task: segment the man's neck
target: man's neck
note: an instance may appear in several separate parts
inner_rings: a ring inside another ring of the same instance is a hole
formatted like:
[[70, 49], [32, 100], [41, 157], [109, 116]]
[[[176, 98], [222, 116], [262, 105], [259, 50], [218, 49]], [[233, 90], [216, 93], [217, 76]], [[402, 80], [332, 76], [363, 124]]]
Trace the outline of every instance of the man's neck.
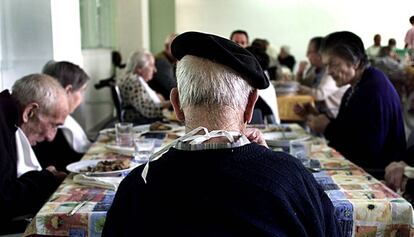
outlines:
[[240, 132], [242, 131], [244, 127], [243, 118], [243, 114], [238, 113], [231, 109], [221, 110], [227, 112], [223, 113], [223, 112], [220, 113], [212, 111], [207, 108], [193, 108], [191, 109], [185, 110], [185, 122], [186, 132], [188, 132], [199, 127], [204, 127], [208, 129], [208, 131], [219, 130], [233, 131]]

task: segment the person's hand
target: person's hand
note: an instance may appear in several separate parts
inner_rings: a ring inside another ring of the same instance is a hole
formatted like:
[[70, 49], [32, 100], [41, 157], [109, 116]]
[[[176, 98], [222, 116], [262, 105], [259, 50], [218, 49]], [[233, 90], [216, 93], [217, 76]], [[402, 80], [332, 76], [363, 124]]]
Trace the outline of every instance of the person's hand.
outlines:
[[405, 186], [404, 184], [403, 186], [404, 176], [404, 170], [407, 165], [404, 161], [399, 161], [401, 162], [393, 162], [388, 165], [385, 169], [385, 176], [384, 176], [386, 183], [387, 186], [396, 191], [399, 189], [404, 192]]
[[67, 175], [66, 173], [61, 171], [57, 171], [55, 167], [53, 166], [50, 166], [46, 167], [46, 169], [47, 170], [53, 174], [57, 180], [61, 182], [65, 179]]
[[313, 104], [309, 103], [306, 103], [302, 104], [296, 103], [294, 106], [293, 110], [295, 113], [303, 118], [305, 118], [309, 115], [319, 115], [319, 111], [315, 108]]
[[307, 116], [307, 112], [305, 106], [302, 104], [296, 103], [294, 106], [293, 110], [295, 114], [296, 114], [304, 118]]
[[298, 66], [297, 73], [303, 74], [308, 64], [308, 62], [306, 61], [300, 61], [299, 65]]
[[313, 131], [317, 133], [324, 133], [325, 130], [327, 126], [330, 122], [329, 118], [325, 115], [324, 114], [316, 115], [311, 114], [307, 116], [307, 121], [306, 123], [309, 128]]
[[255, 128], [248, 128], [244, 129], [243, 133], [247, 138], [249, 141], [254, 142], [260, 145], [264, 146], [268, 148], [268, 146], [266, 142], [262, 133], [262, 132]]

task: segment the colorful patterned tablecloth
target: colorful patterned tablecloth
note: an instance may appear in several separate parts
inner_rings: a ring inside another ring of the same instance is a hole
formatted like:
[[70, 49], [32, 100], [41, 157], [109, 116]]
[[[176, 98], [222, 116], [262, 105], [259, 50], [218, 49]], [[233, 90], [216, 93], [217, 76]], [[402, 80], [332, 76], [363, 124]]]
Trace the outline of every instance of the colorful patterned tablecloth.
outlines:
[[[115, 191], [111, 190], [76, 184], [72, 179], [75, 174], [70, 174], [64, 181], [50, 198], [47, 203], [43, 206], [26, 229], [24, 236], [79, 236], [90, 237], [101, 236], [102, 229], [105, 221], [106, 215], [115, 195]], [[114, 139], [108, 136], [100, 136], [100, 140], [94, 143], [82, 160], [99, 159], [130, 159], [131, 157], [117, 154], [106, 148], [106, 144]], [[85, 203], [72, 215], [68, 215], [74, 208], [83, 202]]]
[[[326, 146], [322, 139], [313, 139], [311, 158], [320, 161], [322, 171], [313, 173], [315, 178], [329, 196], [335, 208], [344, 237], [395, 236], [402, 237], [414, 236], [413, 225], [413, 212], [411, 204], [360, 168], [344, 158], [336, 151]], [[88, 237], [100, 236], [105, 220], [106, 214], [114, 198], [115, 191], [76, 184], [72, 179], [73, 173], [65, 180], [33, 219], [26, 230], [23, 236], [83, 236]], [[110, 136], [102, 135], [82, 159], [124, 159], [129, 157], [115, 153], [107, 148], [106, 144], [113, 141]], [[298, 125], [290, 124], [291, 131], [304, 132]], [[80, 203], [84, 203], [72, 216], [67, 214]]]
[[322, 170], [313, 174], [318, 183], [322, 186], [334, 205], [344, 237], [357, 237], [382, 236], [391, 237], [396, 236], [403, 237], [414, 236], [413, 225], [413, 212], [411, 204], [404, 199], [399, 195], [387, 187], [381, 182], [374, 178], [359, 167], [344, 158], [338, 153], [331, 149], [325, 146], [321, 146], [314, 148], [311, 157], [320, 161]]

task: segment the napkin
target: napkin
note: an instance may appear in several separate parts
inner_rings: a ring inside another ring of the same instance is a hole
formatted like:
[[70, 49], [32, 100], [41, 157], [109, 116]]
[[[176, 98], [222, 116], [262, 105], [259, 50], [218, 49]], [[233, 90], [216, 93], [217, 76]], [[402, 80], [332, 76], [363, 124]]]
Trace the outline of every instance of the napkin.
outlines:
[[73, 177], [73, 181], [78, 184], [95, 187], [113, 190], [116, 191], [120, 183], [124, 177], [93, 177], [82, 174], [78, 174]]
[[408, 166], [407, 165], [404, 169], [404, 174], [407, 178], [411, 179], [414, 178], [414, 167]]

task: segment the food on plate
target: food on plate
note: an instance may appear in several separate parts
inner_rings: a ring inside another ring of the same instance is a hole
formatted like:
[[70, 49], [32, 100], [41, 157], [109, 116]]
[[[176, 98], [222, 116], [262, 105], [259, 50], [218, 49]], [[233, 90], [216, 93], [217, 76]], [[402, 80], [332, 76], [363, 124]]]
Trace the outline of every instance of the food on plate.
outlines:
[[120, 159], [118, 160], [106, 160], [100, 161], [94, 166], [89, 166], [85, 168], [87, 169], [81, 170], [79, 171], [81, 172], [106, 172], [113, 171], [122, 170], [130, 168], [130, 162], [132, 162], [128, 159]]
[[289, 127], [285, 126], [271, 126], [267, 128], [266, 127], [265, 132], [290, 132], [293, 130]]
[[161, 122], [157, 121], [158, 122], [155, 122], [151, 124], [149, 129], [151, 130], [149, 131], [162, 131], [171, 130], [172, 128], [172, 127]]

